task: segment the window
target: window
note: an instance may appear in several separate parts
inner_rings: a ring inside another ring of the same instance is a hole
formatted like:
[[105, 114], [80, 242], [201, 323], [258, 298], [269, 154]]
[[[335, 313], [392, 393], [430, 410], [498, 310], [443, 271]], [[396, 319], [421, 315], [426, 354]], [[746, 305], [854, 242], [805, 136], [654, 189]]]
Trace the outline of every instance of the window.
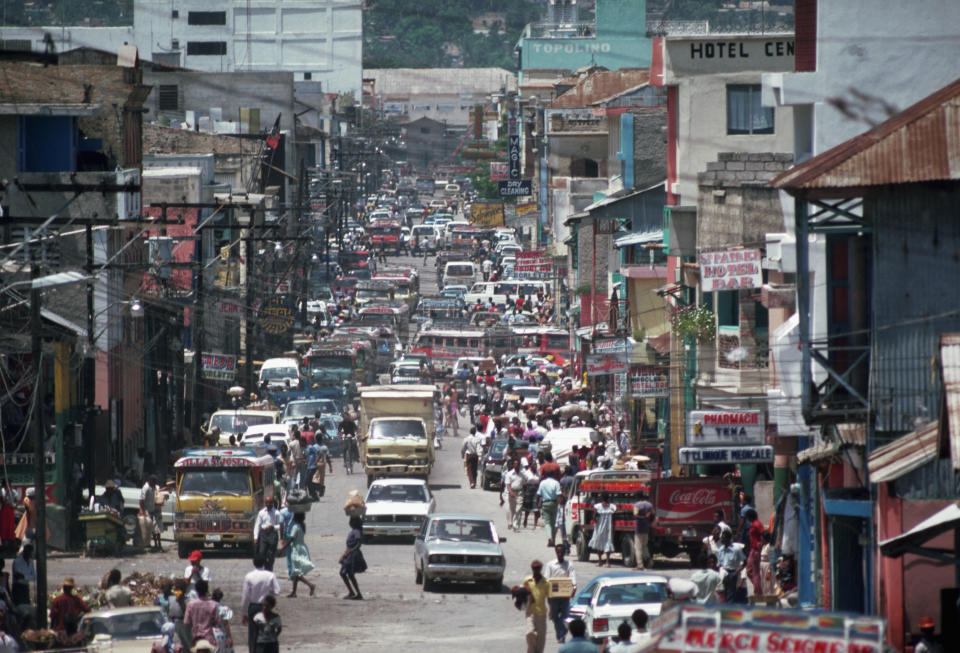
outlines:
[[158, 111], [178, 111], [178, 85], [158, 85]]
[[761, 102], [761, 84], [752, 85], [727, 85], [727, 133], [731, 135], [742, 134], [772, 134], [774, 130], [774, 109], [770, 107], [762, 107]]
[[187, 42], [187, 54], [192, 56], [211, 55], [226, 55], [227, 51], [226, 42], [216, 41], [203, 41], [199, 42]]
[[739, 326], [739, 291], [734, 290], [730, 291], [717, 291], [717, 300], [716, 313], [718, 326], [724, 326], [735, 327]]
[[312, 73], [310, 72], [305, 72], [303, 75], [303, 80], [308, 81], [312, 80]]
[[188, 25], [226, 25], [226, 11], [190, 11], [188, 14]]
[[172, 18], [175, 19], [179, 18], [179, 11], [175, 9], [173, 9], [172, 12]]
[[18, 154], [19, 172], [63, 172], [76, 170], [79, 138], [77, 117], [72, 116], [20, 116], [18, 123]]

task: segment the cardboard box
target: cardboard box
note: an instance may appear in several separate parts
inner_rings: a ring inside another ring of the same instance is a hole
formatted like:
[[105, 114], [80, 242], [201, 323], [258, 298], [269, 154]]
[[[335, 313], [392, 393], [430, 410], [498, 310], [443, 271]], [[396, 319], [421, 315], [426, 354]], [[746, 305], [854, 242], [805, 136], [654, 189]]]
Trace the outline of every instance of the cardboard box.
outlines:
[[572, 581], [568, 577], [548, 578], [549, 587], [548, 596], [550, 598], [569, 598], [573, 596], [574, 590]]

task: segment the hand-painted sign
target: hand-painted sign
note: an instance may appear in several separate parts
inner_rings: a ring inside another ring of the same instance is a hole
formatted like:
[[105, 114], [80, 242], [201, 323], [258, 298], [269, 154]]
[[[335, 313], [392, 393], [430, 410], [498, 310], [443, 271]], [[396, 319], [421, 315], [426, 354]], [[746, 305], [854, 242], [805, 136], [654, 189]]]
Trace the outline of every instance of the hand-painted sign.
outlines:
[[586, 358], [587, 376], [597, 376], [613, 374], [627, 374], [628, 362], [623, 355], [595, 354], [588, 354]]
[[761, 288], [762, 284], [762, 271], [761, 267], [762, 257], [759, 249], [747, 249], [743, 250], [703, 252], [698, 256], [703, 291], [709, 292], [713, 291]]
[[294, 322], [294, 309], [284, 297], [270, 297], [259, 310], [259, 318], [262, 328], [267, 332], [273, 335], [277, 335], [283, 333], [293, 326]]
[[630, 396], [634, 398], [646, 398], [665, 397], [669, 396], [669, 375], [666, 367], [658, 366], [642, 366], [632, 368], [630, 375]]
[[524, 180], [518, 179], [512, 180], [498, 182], [498, 189], [500, 197], [522, 197], [532, 195], [532, 180]]
[[232, 381], [236, 374], [236, 356], [211, 352], [209, 353], [203, 353], [201, 357], [202, 374], [205, 379]]
[[758, 410], [749, 410], [729, 411], [718, 410], [714, 411], [690, 411], [688, 415], [686, 444], [691, 447], [725, 445], [748, 445], [763, 444], [765, 440], [765, 420], [762, 412]]
[[680, 447], [678, 456], [680, 464], [687, 465], [736, 464], [759, 463], [774, 463], [773, 447], [769, 445], [763, 445], [754, 447]]

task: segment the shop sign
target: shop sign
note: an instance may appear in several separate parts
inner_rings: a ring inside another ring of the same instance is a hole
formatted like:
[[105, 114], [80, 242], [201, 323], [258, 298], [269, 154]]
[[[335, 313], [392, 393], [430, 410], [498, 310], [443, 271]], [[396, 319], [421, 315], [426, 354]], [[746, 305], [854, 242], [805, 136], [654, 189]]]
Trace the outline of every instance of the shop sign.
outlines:
[[718, 410], [714, 411], [692, 411], [688, 413], [686, 446], [744, 445], [763, 444], [765, 440], [765, 421], [763, 413], [758, 410], [747, 410], [731, 411]]
[[696, 653], [712, 653], [719, 650], [725, 653], [768, 652], [852, 653], [878, 653], [877, 644], [860, 639], [854, 642], [840, 634], [789, 631], [749, 628], [716, 628], [704, 625], [679, 626], [665, 635], [656, 650], [663, 653], [683, 652]]
[[538, 205], [535, 203], [525, 203], [523, 204], [517, 204], [515, 207], [516, 214], [518, 217], [538, 212]]
[[[3, 463], [8, 466], [21, 465], [35, 465], [35, 455], [32, 453], [10, 453], [2, 456]], [[56, 454], [53, 452], [46, 452], [44, 455], [44, 463], [47, 465], [54, 465], [56, 462]]]
[[754, 447], [683, 447], [679, 449], [679, 463], [685, 465], [738, 464], [759, 463], [770, 463], [774, 461], [773, 447], [768, 444]]
[[492, 181], [496, 181], [507, 180], [508, 176], [508, 164], [505, 162], [500, 162], [492, 161], [490, 164], [490, 170], [489, 179]]
[[293, 307], [284, 297], [270, 297], [259, 310], [259, 320], [262, 327], [266, 332], [274, 335], [278, 335], [287, 331], [294, 324], [295, 318]]
[[229, 381], [233, 380], [236, 374], [236, 356], [210, 352], [212, 353], [202, 353], [201, 358], [201, 370], [203, 378], [211, 380]]
[[644, 366], [632, 368], [630, 378], [630, 397], [635, 398], [657, 398], [669, 396], [669, 376], [667, 367]]
[[[511, 181], [519, 181], [521, 176], [521, 161], [520, 138], [519, 134], [510, 134], [508, 138], [508, 179]], [[504, 184], [501, 184], [501, 196], [504, 194], [502, 190]]]
[[483, 227], [495, 227], [504, 225], [504, 208], [502, 203], [489, 203], [473, 202], [470, 207], [470, 215], [469, 220], [471, 224]]
[[762, 284], [762, 257], [759, 249], [745, 249], [743, 250], [703, 252], [699, 254], [698, 259], [700, 270], [702, 290], [706, 292], [727, 290], [750, 289], [760, 288]]
[[236, 301], [222, 300], [217, 303], [217, 310], [220, 314], [229, 315], [237, 315], [241, 314], [241, 307]]
[[598, 354], [588, 354], [586, 358], [587, 376], [599, 376], [613, 374], [626, 374], [628, 370], [628, 363], [622, 355]]
[[627, 354], [629, 343], [625, 338], [603, 338], [595, 341], [592, 347], [592, 351], [596, 353], [613, 354], [611, 353]]
[[529, 179], [512, 179], [505, 181], [498, 181], [498, 188], [500, 197], [523, 197], [532, 195], [532, 181]]

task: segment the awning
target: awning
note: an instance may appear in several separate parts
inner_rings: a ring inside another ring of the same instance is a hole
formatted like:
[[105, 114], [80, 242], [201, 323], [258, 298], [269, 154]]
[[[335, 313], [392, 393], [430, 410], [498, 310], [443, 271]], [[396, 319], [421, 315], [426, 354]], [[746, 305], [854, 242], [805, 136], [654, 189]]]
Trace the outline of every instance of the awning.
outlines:
[[921, 545], [937, 536], [960, 527], [960, 505], [954, 504], [941, 510], [901, 535], [880, 542], [880, 550], [883, 555], [894, 558], [899, 557], [906, 553], [914, 553], [920, 555], [938, 554], [930, 557], [936, 557], [952, 555], [955, 561], [956, 552], [925, 548]]
[[659, 230], [642, 232], [630, 232], [619, 236], [614, 239], [614, 247], [618, 248], [640, 244], [661, 241], [663, 238], [663, 232], [660, 228]]
[[948, 441], [953, 470], [960, 470], [960, 334], [955, 333], [941, 334], [940, 349], [942, 374], [946, 408], [944, 433], [941, 433], [941, 444], [939, 448], [945, 456]]
[[932, 421], [918, 429], [874, 450], [868, 457], [868, 467], [871, 482], [878, 483], [894, 480], [924, 465], [937, 457], [937, 450], [939, 430], [939, 421]]

